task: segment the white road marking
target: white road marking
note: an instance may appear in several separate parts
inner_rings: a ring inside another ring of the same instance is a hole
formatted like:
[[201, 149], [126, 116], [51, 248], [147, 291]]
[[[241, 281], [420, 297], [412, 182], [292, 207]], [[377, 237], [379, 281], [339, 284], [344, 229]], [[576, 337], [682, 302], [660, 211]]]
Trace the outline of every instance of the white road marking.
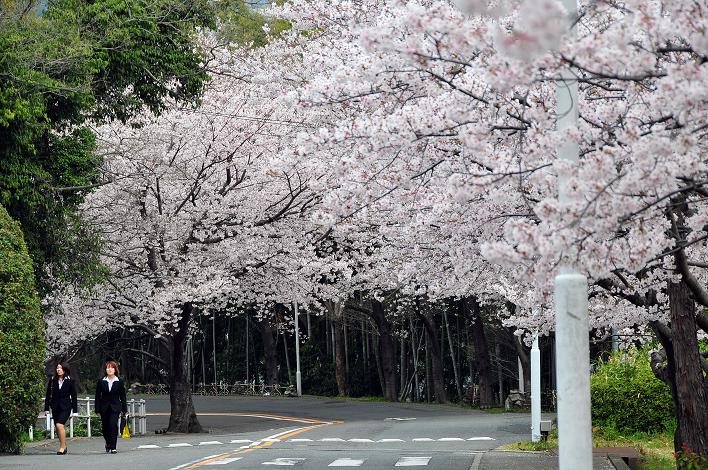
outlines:
[[271, 461], [263, 462], [262, 465], [288, 466], [293, 466], [307, 459], [304, 458], [277, 458]]
[[218, 465], [226, 465], [235, 461], [242, 459], [242, 457], [236, 457], [234, 458], [226, 458], [224, 459], [211, 462], [205, 464], [205, 466]]
[[365, 459], [361, 459], [341, 458], [330, 463], [327, 467], [357, 467], [362, 465]]
[[289, 439], [288, 442], [313, 442], [312, 439], [304, 438], [292, 438], [294, 439]]
[[231, 440], [230, 443], [235, 444], [250, 443], [254, 442], [252, 440], [244, 439], [238, 439], [234, 440]]
[[489, 437], [488, 437], [474, 437], [466, 439], [469, 441], [492, 441], [496, 439]]
[[388, 418], [385, 418], [384, 421], [404, 421], [415, 420], [416, 418], [409, 417], [407, 418], [392, 417]]
[[433, 442], [434, 440], [435, 439], [427, 438], [415, 438], [411, 440], [414, 442]]
[[432, 457], [401, 457], [395, 464], [396, 467], [403, 466], [427, 466]]
[[348, 442], [363, 443], [373, 443], [374, 441], [370, 439], [364, 438], [355, 438], [353, 439], [349, 439]]
[[443, 442], [463, 441], [464, 441], [464, 439], [456, 437], [449, 437], [447, 438], [439, 438], [438, 441]]
[[160, 448], [160, 446], [156, 445], [141, 445], [137, 447], [139, 448], [137, 449], [153, 449]]
[[469, 469], [470, 470], [479, 470], [480, 465], [481, 461], [481, 454], [477, 453], [479, 454], [476, 454], [472, 463]]
[[172, 447], [192, 447], [193, 445], [189, 443], [172, 443], [174, 444], [170, 444], [166, 447], [174, 448]]
[[223, 443], [219, 441], [203, 441], [202, 443], [201, 441], [198, 445], [202, 446], [207, 445], [222, 445]]
[[318, 441], [322, 442], [345, 442], [345, 440], [337, 437], [338, 438], [323, 438]]
[[405, 442], [404, 440], [395, 438], [384, 438], [386, 439], [381, 439], [375, 442], [383, 443], [400, 442]]

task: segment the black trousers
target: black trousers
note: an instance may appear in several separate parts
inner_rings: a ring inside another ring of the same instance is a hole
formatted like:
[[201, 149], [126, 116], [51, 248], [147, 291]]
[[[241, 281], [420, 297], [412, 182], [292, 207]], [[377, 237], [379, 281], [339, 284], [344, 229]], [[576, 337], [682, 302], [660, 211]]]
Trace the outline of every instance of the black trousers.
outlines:
[[116, 449], [118, 433], [118, 425], [120, 413], [110, 410], [101, 414], [102, 428], [102, 432], [108, 449]]

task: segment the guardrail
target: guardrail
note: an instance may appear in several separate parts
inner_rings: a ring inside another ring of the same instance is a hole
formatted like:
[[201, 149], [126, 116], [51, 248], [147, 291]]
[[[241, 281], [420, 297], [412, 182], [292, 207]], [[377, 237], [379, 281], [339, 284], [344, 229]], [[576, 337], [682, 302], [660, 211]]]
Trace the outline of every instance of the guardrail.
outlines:
[[[232, 384], [225, 383], [211, 384], [197, 384], [193, 386], [193, 395], [212, 396], [242, 395], [259, 396], [296, 396], [295, 386], [291, 385], [272, 385], [258, 384], [246, 382], [236, 382]], [[131, 393], [152, 395], [153, 394], [169, 394], [169, 386], [164, 384], [133, 384], [130, 388]]]
[[[145, 399], [131, 399], [127, 401], [128, 411], [128, 416], [131, 421], [130, 426], [131, 434], [146, 434], [147, 420]], [[92, 415], [92, 408], [94, 408], [94, 399], [90, 397], [86, 397], [77, 399], [79, 408], [78, 415], [69, 417], [69, 437], [74, 438], [74, 419], [85, 419], [87, 424], [87, 437], [92, 437], [92, 428], [91, 423], [92, 419], [101, 419]], [[45, 429], [50, 432], [51, 439], [55, 439], [55, 428], [52, 417], [47, 412], [46, 416], [39, 415], [37, 419], [45, 419]], [[34, 441], [34, 427], [30, 425], [29, 432], [29, 440]]]

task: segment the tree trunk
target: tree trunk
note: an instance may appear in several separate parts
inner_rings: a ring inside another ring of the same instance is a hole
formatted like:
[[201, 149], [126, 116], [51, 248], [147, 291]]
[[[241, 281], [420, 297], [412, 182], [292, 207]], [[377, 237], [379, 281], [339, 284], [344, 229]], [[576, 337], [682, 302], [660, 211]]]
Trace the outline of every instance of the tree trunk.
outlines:
[[438, 403], [446, 403], [447, 399], [444, 381], [442, 353], [440, 345], [440, 339], [438, 335], [437, 325], [432, 313], [428, 312], [425, 314], [418, 312], [423, 322], [428, 340], [427, 344], [430, 349], [431, 363], [432, 368], [431, 373], [435, 398]]
[[669, 366], [669, 377], [672, 383], [671, 388], [675, 406], [678, 425], [674, 437], [675, 450], [680, 452], [682, 443], [686, 445], [694, 452], [700, 455], [708, 455], [708, 397], [703, 379], [703, 373], [700, 367], [700, 355], [697, 343], [695, 313], [695, 305], [688, 286], [683, 282], [669, 284], [669, 297], [671, 324], [671, 345], [667, 350]]
[[343, 304], [340, 302], [327, 302], [327, 307], [332, 317], [332, 321], [334, 332], [335, 366], [335, 374], [339, 396], [351, 396], [350, 386], [346, 369], [346, 358], [343, 313]]
[[182, 315], [178, 322], [178, 330], [168, 339], [166, 345], [170, 355], [170, 402], [171, 408], [168, 431], [182, 433], [201, 433], [203, 430], [197, 418], [193, 404], [189, 374], [186, 364], [185, 350], [189, 324], [195, 308], [189, 303], [185, 303], [182, 308]]
[[[474, 344], [476, 369], [479, 375], [479, 402], [480, 408], [490, 408], [493, 404], [493, 384], [491, 364], [486, 336], [484, 330], [479, 303], [475, 297], [470, 297], [467, 301], [471, 310], [469, 317], [472, 336], [472, 340]], [[463, 310], [465, 301], [461, 300]]]
[[278, 374], [278, 370], [276, 342], [274, 336], [274, 331], [269, 318], [256, 321], [261, 335], [264, 353], [265, 379], [265, 385], [273, 385], [277, 384]]
[[[450, 330], [449, 322], [446, 309], [443, 313], [443, 318], [449, 344], [450, 351], [450, 355], [452, 363], [454, 375], [458, 402], [462, 402], [463, 397], [461, 388], [461, 384], [458, 367], [458, 362], [456, 352]], [[445, 306], [453, 307], [453, 303], [451, 302]]]
[[394, 402], [397, 401], [397, 387], [395, 371], [395, 365], [396, 359], [390, 325], [385, 317], [384, 309], [382, 303], [372, 298], [372, 311], [371, 316], [377, 325], [379, 332], [379, 347], [384, 383], [384, 396], [386, 400]]
[[531, 386], [530, 384], [531, 380], [530, 349], [523, 342], [521, 338], [513, 334], [512, 329], [506, 330], [509, 332], [514, 343], [517, 355], [521, 363], [523, 374], [524, 391], [530, 394]]

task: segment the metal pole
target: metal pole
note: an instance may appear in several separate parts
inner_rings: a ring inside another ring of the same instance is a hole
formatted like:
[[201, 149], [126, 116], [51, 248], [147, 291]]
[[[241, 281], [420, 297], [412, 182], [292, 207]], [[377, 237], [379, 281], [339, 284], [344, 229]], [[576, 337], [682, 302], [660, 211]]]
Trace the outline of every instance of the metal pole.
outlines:
[[[558, 392], [559, 466], [559, 470], [592, 470], [592, 447], [589, 376], [589, 328], [587, 308], [587, 279], [570, 266], [562, 264], [559, 275], [555, 277], [556, 349]], [[561, 80], [557, 85], [557, 131], [562, 134], [567, 128], [576, 128], [578, 119], [578, 83], [571, 71], [566, 68], [561, 71]], [[558, 157], [572, 163], [579, 161], [579, 144], [568, 140], [559, 148]], [[569, 38], [574, 39], [578, 34], [573, 22], [577, 19], [577, 0], [563, 0], [563, 4], [568, 13]], [[571, 200], [567, 178], [559, 175], [559, 201], [562, 206]]]
[[213, 347], [213, 355], [214, 375], [214, 384], [218, 383], [217, 382], [216, 356], [216, 344], [215, 325], [216, 319], [214, 314], [213, 319], [213, 324], [212, 322], [213, 327], [212, 331]]
[[525, 387], [524, 380], [525, 380], [523, 368], [520, 357], [517, 356], [518, 381], [518, 389], [521, 394], [525, 393]]
[[612, 330], [612, 352], [616, 352], [619, 351], [619, 339], [618, 332], [617, 328], [613, 327]]
[[300, 360], [299, 347], [300, 337], [299, 339], [298, 310], [298, 306], [297, 302], [293, 303], [294, 309], [295, 338], [296, 365], [296, 388], [298, 397], [302, 396], [301, 379]]
[[540, 351], [538, 345], [538, 337], [536, 332], [531, 350], [531, 408], [532, 430], [532, 442], [539, 442], [541, 439], [540, 425], [541, 415], [541, 388], [540, 365]]

